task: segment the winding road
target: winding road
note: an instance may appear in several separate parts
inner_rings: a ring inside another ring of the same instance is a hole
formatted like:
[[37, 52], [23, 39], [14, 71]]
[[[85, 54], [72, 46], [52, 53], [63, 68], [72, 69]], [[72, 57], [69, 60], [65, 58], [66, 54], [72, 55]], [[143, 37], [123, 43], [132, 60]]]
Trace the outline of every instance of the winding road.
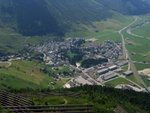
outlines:
[[12, 63], [10, 62], [0, 62], [1, 63], [7, 63], [9, 65], [5, 66], [6, 68], [10, 67]]
[[128, 53], [126, 48], [125, 45], [125, 40], [123, 35], [122, 32], [123, 31], [136, 22], [137, 22], [138, 18], [137, 16], [134, 16], [135, 20], [131, 23], [126, 26], [118, 31], [118, 32], [121, 36], [122, 40], [122, 47], [123, 53], [122, 51], [123, 55], [123, 59], [128, 59], [128, 54], [126, 53]]
[[[130, 35], [140, 38], [142, 38], [150, 40], [150, 37], [147, 37], [139, 35], [132, 33], [133, 28], [132, 31], [130, 27], [126, 32]], [[140, 27], [140, 26], [139, 25], [139, 27]]]

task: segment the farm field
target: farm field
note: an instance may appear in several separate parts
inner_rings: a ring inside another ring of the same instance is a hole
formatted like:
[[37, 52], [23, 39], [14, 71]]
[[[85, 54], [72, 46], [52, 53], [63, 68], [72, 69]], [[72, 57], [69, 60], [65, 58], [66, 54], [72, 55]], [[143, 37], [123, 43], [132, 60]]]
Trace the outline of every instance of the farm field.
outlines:
[[149, 24], [144, 25], [137, 28], [132, 31], [133, 34], [134, 32], [134, 34], [146, 37], [150, 37], [150, 28], [149, 30], [150, 26], [150, 22]]

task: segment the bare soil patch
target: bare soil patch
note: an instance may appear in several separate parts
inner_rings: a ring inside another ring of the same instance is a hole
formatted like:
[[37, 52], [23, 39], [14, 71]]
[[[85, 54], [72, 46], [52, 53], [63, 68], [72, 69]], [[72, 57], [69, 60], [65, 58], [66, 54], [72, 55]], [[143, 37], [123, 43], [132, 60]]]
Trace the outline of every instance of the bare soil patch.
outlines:
[[149, 76], [150, 78], [150, 68], [149, 68], [139, 71], [139, 74]]

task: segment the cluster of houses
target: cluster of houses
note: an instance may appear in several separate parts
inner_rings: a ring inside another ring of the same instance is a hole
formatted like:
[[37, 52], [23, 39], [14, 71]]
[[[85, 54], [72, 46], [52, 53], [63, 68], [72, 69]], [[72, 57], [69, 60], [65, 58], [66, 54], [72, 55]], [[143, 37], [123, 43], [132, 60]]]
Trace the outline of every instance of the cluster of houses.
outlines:
[[116, 44], [114, 41], [108, 41], [110, 40], [105, 41], [101, 44], [96, 44], [92, 43], [86, 46], [84, 46], [84, 42], [85, 43], [88, 41], [83, 39], [77, 38], [68, 38], [63, 41], [58, 42], [54, 41], [50, 41], [36, 47], [35, 46], [35, 51], [42, 52], [44, 55], [44, 60], [45, 60], [47, 65], [51, 65], [58, 66], [63, 64], [67, 64], [69, 62], [67, 58], [66, 57], [67, 52], [71, 51], [73, 49], [77, 49], [81, 51], [85, 58], [100, 58], [100, 57], [104, 58], [117, 60], [119, 55], [121, 54], [121, 44], [119, 43]]

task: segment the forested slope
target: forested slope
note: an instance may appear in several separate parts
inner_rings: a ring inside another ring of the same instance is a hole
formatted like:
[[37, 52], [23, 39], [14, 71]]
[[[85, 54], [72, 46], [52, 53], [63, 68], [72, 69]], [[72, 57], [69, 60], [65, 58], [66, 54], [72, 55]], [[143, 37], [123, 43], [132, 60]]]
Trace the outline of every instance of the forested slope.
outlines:
[[7, 0], [2, 0], [0, 3], [1, 8], [0, 9], [1, 15], [0, 19], [2, 22], [4, 26], [7, 19], [9, 24], [11, 22], [16, 24], [18, 29], [18, 32], [24, 35], [32, 36], [35, 35], [43, 35], [52, 34], [62, 36], [66, 31], [67, 30], [71, 28], [72, 23], [85, 22], [99, 21], [111, 17], [111, 14], [108, 9], [107, 9], [94, 1], [88, 0], [81, 0], [83, 1], [77, 0], [49, 0], [13, 0], [15, 1]]

